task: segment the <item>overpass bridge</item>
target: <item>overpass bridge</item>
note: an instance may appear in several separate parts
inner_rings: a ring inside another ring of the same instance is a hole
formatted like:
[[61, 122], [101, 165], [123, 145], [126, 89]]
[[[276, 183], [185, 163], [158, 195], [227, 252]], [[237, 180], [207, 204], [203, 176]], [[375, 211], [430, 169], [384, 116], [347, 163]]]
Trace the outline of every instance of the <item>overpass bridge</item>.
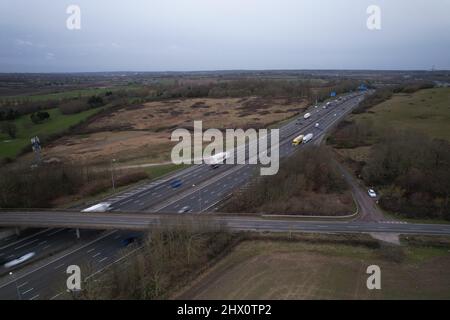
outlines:
[[151, 228], [187, 223], [202, 223], [208, 221], [222, 225], [234, 231], [259, 231], [282, 232], [318, 232], [341, 233], [385, 233], [408, 234], [450, 235], [450, 225], [438, 224], [394, 223], [355, 221], [326, 221], [322, 220], [312, 221], [299, 220], [294, 217], [250, 215], [222, 214], [213, 213], [209, 214], [192, 214], [186, 215], [165, 213], [127, 212], [93, 213], [84, 213], [72, 211], [44, 211], [39, 210], [35, 211], [6, 211], [0, 212], [0, 226], [5, 227], [65, 228], [111, 230], [132, 230], [145, 231]]

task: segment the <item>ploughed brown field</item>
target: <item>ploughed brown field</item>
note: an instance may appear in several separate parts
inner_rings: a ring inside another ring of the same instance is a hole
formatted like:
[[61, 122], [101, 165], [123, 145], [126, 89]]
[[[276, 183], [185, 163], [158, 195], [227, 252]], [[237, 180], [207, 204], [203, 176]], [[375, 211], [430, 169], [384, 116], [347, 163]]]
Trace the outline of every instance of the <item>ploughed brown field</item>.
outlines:
[[[271, 241], [255, 240], [242, 242], [228, 255], [197, 279], [191, 286], [175, 297], [183, 299], [450, 299], [450, 252], [449, 248], [417, 247], [407, 246], [395, 248], [384, 248], [374, 249], [366, 247], [342, 244], [310, 243], [294, 241]], [[368, 290], [366, 284], [368, 276], [365, 271], [369, 265], [378, 265], [381, 270], [381, 290]]]

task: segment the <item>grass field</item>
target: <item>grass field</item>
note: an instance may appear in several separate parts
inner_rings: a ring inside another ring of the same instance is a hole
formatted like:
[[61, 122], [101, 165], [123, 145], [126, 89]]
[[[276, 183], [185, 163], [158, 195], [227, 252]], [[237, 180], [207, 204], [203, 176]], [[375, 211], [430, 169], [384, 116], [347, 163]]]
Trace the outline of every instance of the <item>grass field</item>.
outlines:
[[368, 112], [356, 115], [352, 115], [352, 119], [359, 121], [366, 119], [371, 120], [377, 130], [382, 131], [385, 127], [393, 128], [417, 130], [434, 138], [446, 139], [450, 141], [450, 88], [433, 88], [431, 89], [421, 90], [413, 94], [397, 94], [391, 99], [372, 108]]
[[[450, 299], [450, 252], [448, 247], [441, 248], [429, 247], [415, 247], [411, 246], [394, 248], [394, 254], [384, 247], [378, 249], [340, 244], [320, 244], [301, 242], [271, 241], [246, 241], [237, 246], [230, 254], [194, 282], [192, 286], [178, 297], [184, 299]], [[366, 286], [367, 277], [366, 270], [368, 266], [376, 264], [381, 268], [381, 290], [368, 290]], [[397, 250], [402, 250], [403, 261], [397, 262], [391, 256], [398, 256]]]
[[0, 158], [7, 157], [14, 158], [22, 149], [30, 144], [30, 138], [31, 138], [37, 135], [41, 138], [62, 132], [86, 119], [101, 110], [101, 108], [93, 109], [71, 115], [63, 115], [58, 108], [47, 110], [50, 115], [50, 119], [40, 124], [33, 124], [30, 118], [30, 115], [24, 115], [15, 120], [14, 123], [17, 127], [17, 136], [15, 139], [11, 139], [4, 134], [0, 134]]

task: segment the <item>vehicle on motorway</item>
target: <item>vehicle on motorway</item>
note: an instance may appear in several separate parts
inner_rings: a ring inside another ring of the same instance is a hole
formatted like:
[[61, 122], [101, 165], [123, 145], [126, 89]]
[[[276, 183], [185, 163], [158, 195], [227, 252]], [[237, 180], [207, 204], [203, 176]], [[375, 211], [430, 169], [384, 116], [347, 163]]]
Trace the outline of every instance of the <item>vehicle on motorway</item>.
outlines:
[[181, 214], [182, 213], [188, 213], [192, 211], [191, 207], [189, 206], [185, 206], [183, 207], [177, 212]]
[[169, 183], [171, 187], [175, 189], [181, 186], [182, 185], [182, 181], [179, 179], [174, 179], [169, 182]]
[[132, 244], [138, 243], [137, 244], [142, 240], [137, 236], [130, 236], [122, 240], [122, 243], [124, 247], [126, 247]]
[[319, 127], [319, 123], [316, 123], [315, 126], [317, 129]]
[[304, 115], [304, 119], [308, 119], [311, 115], [310, 113], [307, 113]]
[[92, 212], [106, 212], [110, 210], [111, 208], [111, 203], [107, 202], [102, 202], [87, 208], [81, 211], [82, 212], [87, 212], [85, 213]]
[[327, 107], [331, 106], [332, 102], [327, 102], [325, 106]]
[[292, 144], [293, 145], [298, 145], [302, 143], [304, 138], [304, 135], [299, 135], [299, 136], [293, 139]]
[[230, 153], [228, 152], [221, 152], [212, 156], [208, 159], [205, 160], [205, 163], [209, 164], [213, 169], [215, 169], [219, 167], [219, 165], [224, 163], [226, 159], [230, 157]]
[[377, 196], [376, 192], [372, 189], [369, 189], [368, 191], [368, 195], [372, 198], [376, 198]]
[[308, 133], [310, 134], [305, 135], [303, 139], [303, 143], [307, 143], [308, 142], [313, 138], [313, 134], [312, 133]]
[[10, 268], [20, 264], [32, 258], [35, 254], [34, 252], [30, 252], [18, 258], [8, 262], [4, 264], [5, 269], [6, 268]]

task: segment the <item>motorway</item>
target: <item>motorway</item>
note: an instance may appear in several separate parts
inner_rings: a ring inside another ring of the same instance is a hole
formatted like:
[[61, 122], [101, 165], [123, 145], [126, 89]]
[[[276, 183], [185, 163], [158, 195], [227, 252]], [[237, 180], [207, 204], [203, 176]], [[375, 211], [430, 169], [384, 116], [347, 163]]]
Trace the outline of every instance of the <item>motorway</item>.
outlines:
[[[240, 165], [223, 165], [214, 170], [209, 166], [204, 164], [194, 166], [157, 180], [123, 192], [104, 200], [112, 203], [113, 212], [151, 211], [156, 212], [176, 212], [184, 206], [189, 206], [193, 212], [205, 212], [216, 211], [220, 206], [221, 202], [225, 199], [235, 190], [246, 185], [254, 177], [257, 166], [248, 164]], [[118, 231], [111, 233], [98, 233], [98, 238], [92, 242], [95, 253], [77, 249], [66, 255], [59, 262], [58, 268], [51, 264], [37, 270], [25, 272], [27, 268], [15, 271], [15, 279], [4, 279], [0, 284], [0, 298], [17, 298], [16, 283], [22, 284], [19, 291], [21, 298], [26, 299], [40, 299], [51, 298], [58, 290], [54, 288], [54, 283], [60, 282], [59, 275], [64, 276], [65, 267], [76, 262], [77, 264], [88, 263], [96, 270], [103, 268], [111, 263], [119, 250], [123, 247], [122, 240], [127, 237], [127, 233]], [[292, 146], [291, 140], [299, 134], [314, 133], [313, 141], [322, 139], [324, 133], [353, 109], [363, 99], [364, 95], [360, 93], [353, 93], [346, 96], [344, 101], [335, 106], [324, 109], [321, 104], [315, 109], [313, 105], [304, 112], [310, 112], [312, 116], [306, 120], [301, 117], [285, 123], [280, 129], [280, 156], [285, 157], [306, 146]], [[61, 237], [75, 237], [72, 229], [64, 228], [60, 232], [51, 235], [46, 238], [47, 243], [52, 244], [64, 241]], [[24, 252], [32, 250], [32, 244], [40, 244], [33, 236], [22, 242], [24, 246], [8, 254], [9, 259], [19, 255]], [[182, 185], [178, 188], [172, 188], [169, 182], [175, 179], [182, 180]], [[242, 146], [236, 149], [236, 153], [242, 151]], [[319, 128], [314, 127], [314, 123], [319, 123]], [[40, 254], [45, 255], [45, 250], [41, 250]], [[43, 287], [42, 282], [47, 283]]]

